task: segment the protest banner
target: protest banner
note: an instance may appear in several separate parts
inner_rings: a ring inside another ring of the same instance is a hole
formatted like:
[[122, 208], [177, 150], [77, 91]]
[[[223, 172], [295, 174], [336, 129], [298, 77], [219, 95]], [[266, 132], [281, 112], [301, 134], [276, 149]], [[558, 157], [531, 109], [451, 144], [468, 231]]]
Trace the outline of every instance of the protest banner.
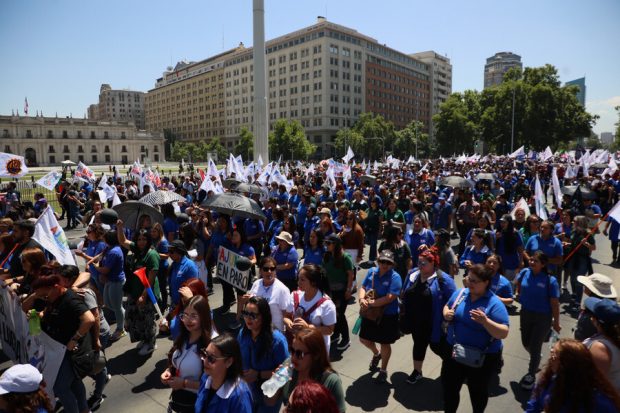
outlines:
[[250, 273], [249, 269], [245, 271], [240, 271], [236, 265], [238, 259], [242, 256], [229, 250], [224, 247], [220, 246], [217, 257], [218, 257], [216, 274], [219, 279], [231, 285], [244, 291], [248, 291], [250, 280]]
[[0, 343], [3, 353], [15, 363], [23, 364], [28, 363], [37, 368], [42, 374], [47, 385], [46, 390], [54, 401], [52, 390], [65, 352], [65, 346], [49, 337], [46, 333], [42, 332], [36, 335], [30, 335], [28, 321], [17, 297], [13, 296], [7, 288], [0, 288]]

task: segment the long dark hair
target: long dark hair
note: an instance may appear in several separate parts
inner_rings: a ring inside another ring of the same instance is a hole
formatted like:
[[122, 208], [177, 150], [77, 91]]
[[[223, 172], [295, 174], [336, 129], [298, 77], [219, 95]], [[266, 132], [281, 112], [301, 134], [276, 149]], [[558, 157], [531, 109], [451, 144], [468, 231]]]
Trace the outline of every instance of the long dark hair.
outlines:
[[501, 220], [506, 221], [507, 225], [506, 229], [502, 228], [501, 233], [501, 239], [503, 239], [504, 247], [504, 252], [514, 251], [517, 241], [516, 237], [520, 236], [515, 232], [514, 227], [514, 223], [511, 214], [506, 214], [502, 216]]
[[[185, 307], [185, 309], [192, 307], [200, 317], [201, 331], [201, 335], [197, 343], [197, 347], [198, 351], [207, 347], [211, 340], [212, 323], [210, 306], [207, 299], [200, 295], [193, 296]], [[185, 326], [181, 321], [180, 332], [179, 336], [175, 339], [174, 344], [168, 355], [169, 361], [171, 365], [173, 352], [182, 349], [189, 341], [189, 332], [185, 327]]]
[[328, 282], [322, 267], [314, 264], [305, 264], [300, 268], [299, 273], [304, 272], [306, 277], [311, 285], [316, 288], [324, 294], [329, 291]]
[[233, 358], [233, 362], [227, 369], [225, 380], [229, 381], [235, 381], [239, 378], [242, 371], [242, 364], [240, 347], [238, 341], [230, 334], [226, 333], [215, 338], [210, 342], [222, 353], [223, 357]]
[[340, 242], [333, 242], [334, 248], [333, 253], [328, 250], [324, 255], [324, 261], [326, 262], [333, 261], [336, 268], [344, 268], [344, 253], [341, 240]]
[[556, 354], [558, 361], [557, 372], [554, 372], [550, 362], [546, 365], [541, 374], [534, 393], [534, 397], [539, 397], [546, 390], [550, 388], [550, 393], [545, 402], [544, 408], [546, 412], [554, 413], [565, 412], [571, 413], [586, 412], [593, 412], [593, 403], [599, 393], [609, 398], [617, 410], [620, 410], [620, 397], [605, 375], [595, 365], [590, 352], [583, 343], [576, 340], [563, 338], [558, 341], [559, 350]]
[[[257, 355], [261, 358], [271, 351], [273, 344], [272, 317], [269, 304], [265, 298], [257, 296], [252, 296], [245, 305], [252, 304], [256, 306], [261, 318], [261, 328], [257, 338], [258, 346], [258, 351]], [[251, 333], [247, 327], [242, 330], [242, 335], [250, 335]]]

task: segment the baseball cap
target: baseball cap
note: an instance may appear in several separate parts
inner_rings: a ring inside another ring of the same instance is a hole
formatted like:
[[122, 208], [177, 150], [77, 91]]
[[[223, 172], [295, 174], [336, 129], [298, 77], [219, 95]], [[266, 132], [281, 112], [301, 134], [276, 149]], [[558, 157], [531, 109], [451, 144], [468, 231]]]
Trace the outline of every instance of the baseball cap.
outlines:
[[330, 234], [325, 238], [324, 242], [328, 243], [341, 244], [341, 239], [335, 234]]
[[33, 366], [29, 364], [19, 364], [11, 367], [4, 372], [0, 378], [0, 395], [11, 393], [29, 393], [38, 390], [43, 377], [41, 373]]
[[392, 251], [388, 250], [382, 250], [379, 255], [378, 260], [379, 261], [388, 261], [394, 264], [394, 255]]
[[602, 324], [615, 324], [620, 322], [620, 307], [614, 300], [608, 299], [602, 299], [594, 297], [588, 297], [584, 302], [586, 309], [593, 313], [594, 317]]
[[184, 255], [186, 255], [188, 251], [183, 241], [181, 240], [173, 240], [169, 245], [169, 250], [173, 250], [171, 249], [177, 250], [180, 252]]

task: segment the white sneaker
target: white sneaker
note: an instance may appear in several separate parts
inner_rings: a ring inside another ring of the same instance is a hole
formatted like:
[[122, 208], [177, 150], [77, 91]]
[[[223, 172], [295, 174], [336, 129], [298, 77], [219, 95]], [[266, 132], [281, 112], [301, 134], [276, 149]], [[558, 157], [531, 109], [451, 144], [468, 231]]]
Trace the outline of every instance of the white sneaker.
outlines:
[[139, 350], [138, 354], [141, 356], [145, 356], [149, 355], [154, 352], [154, 351], [157, 347], [157, 345], [144, 344], [142, 348]]

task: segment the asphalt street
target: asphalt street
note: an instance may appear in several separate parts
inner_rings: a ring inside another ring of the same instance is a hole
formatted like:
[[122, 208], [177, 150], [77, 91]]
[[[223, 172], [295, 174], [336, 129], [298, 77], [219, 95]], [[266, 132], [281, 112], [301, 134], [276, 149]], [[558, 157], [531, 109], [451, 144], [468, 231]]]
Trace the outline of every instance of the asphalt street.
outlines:
[[[423, 368], [424, 379], [414, 385], [407, 384], [405, 380], [412, 370], [412, 341], [410, 336], [403, 337], [394, 344], [388, 370], [388, 384], [378, 384], [368, 370], [371, 353], [358, 342], [356, 336], [352, 336], [352, 346], [342, 354], [332, 353], [333, 366], [342, 378], [348, 412], [369, 411], [391, 412], [418, 411], [442, 411], [442, 393], [439, 376], [442, 361], [429, 350]], [[156, 351], [149, 357], [140, 357], [127, 336], [107, 349], [108, 367], [112, 378], [105, 390], [106, 399], [98, 411], [103, 413], [110, 412], [152, 413], [166, 410], [170, 392], [158, 378], [167, 365], [167, 354], [173, 343], [166, 337], [158, 338]], [[503, 356], [505, 363], [499, 379], [492, 387], [492, 396], [489, 401], [487, 412], [513, 412], [522, 411], [529, 396], [527, 392], [521, 390], [517, 382], [526, 373], [529, 357], [520, 342], [518, 311], [510, 316], [510, 333], [504, 344]], [[593, 253], [594, 271], [608, 275], [613, 279], [616, 287], [620, 289], [620, 269], [609, 266], [611, 259], [610, 241], [600, 233], [596, 236], [597, 250]], [[222, 292], [219, 284], [215, 284], [215, 294], [209, 297], [211, 306], [215, 311], [215, 320], [220, 332], [224, 332], [234, 318], [233, 313], [221, 314], [217, 310], [221, 304]], [[571, 337], [576, 315], [568, 313], [568, 306], [563, 302], [561, 318], [561, 337]], [[460, 412], [471, 412], [468, 393], [465, 385], [461, 392]], [[347, 318], [351, 329], [357, 318], [359, 307], [357, 303], [348, 307]], [[79, 238], [83, 233], [83, 229], [71, 231], [67, 234], [69, 238]], [[548, 345], [543, 345], [543, 364], [548, 358]], [[86, 379], [87, 393], [92, 391], [93, 381]], [[364, 278], [366, 269], [357, 274], [358, 284]], [[10, 366], [10, 361], [5, 360], [0, 366], [1, 371]], [[457, 286], [462, 285], [460, 274], [457, 278]]]

